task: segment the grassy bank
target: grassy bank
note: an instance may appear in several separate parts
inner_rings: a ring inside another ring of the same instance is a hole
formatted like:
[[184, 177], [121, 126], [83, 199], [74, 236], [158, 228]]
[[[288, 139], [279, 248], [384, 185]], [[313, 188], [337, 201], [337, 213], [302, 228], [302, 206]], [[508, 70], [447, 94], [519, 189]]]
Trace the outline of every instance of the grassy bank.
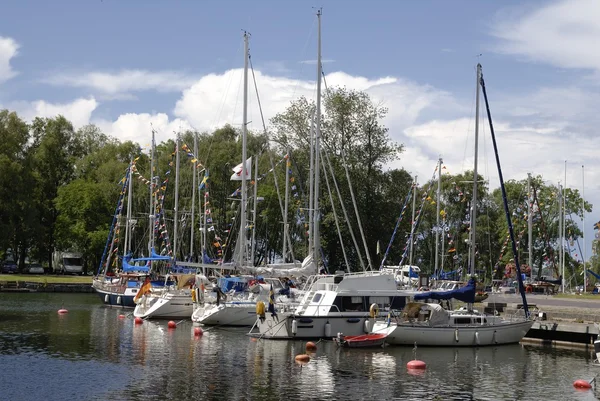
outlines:
[[30, 282], [41, 283], [58, 284], [56, 283], [65, 284], [92, 284], [92, 276], [59, 275], [41, 275], [19, 274], [0, 274], [0, 281], [13, 281]]

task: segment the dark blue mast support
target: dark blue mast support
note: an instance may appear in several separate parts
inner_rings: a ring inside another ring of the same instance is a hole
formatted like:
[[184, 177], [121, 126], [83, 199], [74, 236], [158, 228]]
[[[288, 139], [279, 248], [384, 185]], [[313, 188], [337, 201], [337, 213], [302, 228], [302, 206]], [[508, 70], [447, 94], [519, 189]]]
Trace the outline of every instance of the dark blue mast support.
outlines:
[[481, 74], [480, 79], [480, 83], [484, 97], [491, 135], [494, 148], [495, 157], [498, 170], [503, 202], [506, 217], [511, 241], [511, 245], [515, 262], [519, 287], [523, 302], [523, 306], [526, 318], [530, 317], [526, 296], [521, 274], [521, 270], [517, 251], [513, 227], [507, 201], [507, 199], [497, 146], [492, 120], [483, 75]]

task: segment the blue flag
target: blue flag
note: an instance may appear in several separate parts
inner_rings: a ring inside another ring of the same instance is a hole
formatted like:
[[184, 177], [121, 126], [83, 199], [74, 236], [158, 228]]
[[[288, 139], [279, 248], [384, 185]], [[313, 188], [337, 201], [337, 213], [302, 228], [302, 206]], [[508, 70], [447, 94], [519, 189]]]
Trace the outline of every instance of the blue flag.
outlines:
[[271, 284], [269, 295], [269, 299], [268, 312], [270, 312], [272, 316], [272, 317], [277, 317], [277, 314], [275, 310], [275, 303], [274, 296], [273, 285]]

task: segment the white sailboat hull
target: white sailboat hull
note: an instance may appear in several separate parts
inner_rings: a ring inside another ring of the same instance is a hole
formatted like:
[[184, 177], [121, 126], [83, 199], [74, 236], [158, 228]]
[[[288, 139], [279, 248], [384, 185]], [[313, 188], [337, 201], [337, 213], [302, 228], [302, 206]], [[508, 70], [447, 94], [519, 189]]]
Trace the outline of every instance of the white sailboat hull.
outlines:
[[181, 319], [189, 319], [193, 312], [193, 303], [190, 291], [181, 290], [175, 293], [171, 292], [167, 292], [159, 295], [144, 295], [134, 309], [134, 316], [144, 318]]
[[219, 305], [211, 304], [196, 307], [191, 317], [193, 322], [198, 324], [209, 325], [236, 326], [252, 326], [256, 320], [256, 302], [227, 302]]
[[386, 343], [394, 345], [443, 346], [465, 346], [469, 347], [517, 343], [523, 338], [532, 326], [533, 321], [526, 321], [506, 322], [490, 325], [471, 325], [462, 327], [456, 326], [430, 327], [416, 323], [393, 323], [389, 325], [385, 322], [376, 322], [373, 328], [373, 333], [388, 332]]

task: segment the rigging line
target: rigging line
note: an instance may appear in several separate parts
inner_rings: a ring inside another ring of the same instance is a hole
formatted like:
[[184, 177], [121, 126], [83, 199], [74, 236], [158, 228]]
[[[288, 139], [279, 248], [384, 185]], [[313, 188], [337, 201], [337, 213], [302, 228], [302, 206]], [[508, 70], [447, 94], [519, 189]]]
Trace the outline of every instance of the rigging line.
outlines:
[[[402, 256], [399, 265], [400, 266], [404, 261], [408, 252], [411, 241], [414, 241], [414, 235], [417, 230], [421, 220], [422, 213], [426, 199], [431, 196], [433, 191], [433, 187], [432, 183], [434, 182], [437, 170], [437, 161], [436, 163], [436, 167], [433, 172], [432, 177], [428, 182], [428, 186], [427, 190], [423, 190], [423, 194], [421, 200], [421, 204], [418, 212], [414, 220], [411, 225], [411, 231], [408, 239]], [[416, 186], [416, 182], [414, 185]]]
[[[349, 264], [342, 236], [338, 218], [333, 198], [329, 180], [327, 170], [325, 167], [323, 171], [327, 187], [331, 205], [332, 205], [332, 210], [334, 217], [339, 239], [343, 255], [345, 261], [347, 273], [351, 272], [350, 264]], [[320, 150], [322, 159], [324, 152], [322, 148]], [[332, 176], [333, 178], [333, 171], [331, 171]], [[363, 269], [364, 271], [364, 264]]]
[[[521, 294], [525, 316], [528, 320], [530, 318], [530, 314], [525, 293], [525, 289], [521, 277], [521, 269], [519, 261], [518, 252], [517, 252], [512, 223], [507, 201], [506, 191], [503, 178], [500, 162], [497, 144], [493, 127], [492, 119], [488, 101], [484, 78], [482, 73], [480, 73], [479, 80], [479, 85], [481, 87], [485, 102], [489, 126], [492, 139], [498, 172], [504, 207], [511, 238], [511, 244], [518, 277], [519, 290]], [[482, 68], [478, 63], [478, 69]]]
[[[264, 134], [267, 140], [267, 145], [269, 148], [269, 135], [267, 130], [259, 94], [255, 73], [253, 68], [252, 59], [251, 55], [249, 53], [249, 62], [256, 94], [257, 98], [257, 102], [259, 107], [260, 115], [263, 128]], [[284, 217], [285, 211], [284, 206], [282, 202], [281, 192], [278, 181], [274, 163], [272, 155], [272, 152], [266, 152], [269, 157], [269, 161], [273, 172], [274, 182], [275, 186], [281, 213], [282, 217]], [[291, 255], [293, 260], [295, 260], [291, 239], [289, 233], [286, 233], [283, 237], [287, 239]], [[287, 161], [284, 164], [286, 169], [288, 168]], [[282, 256], [285, 258], [285, 255]], [[289, 152], [288, 155], [289, 158]]]
[[[350, 179], [350, 176], [345, 157], [345, 153], [342, 148], [341, 154], [342, 158], [342, 162], [345, 172], [355, 213], [358, 224], [358, 226], [368, 264], [369, 270], [373, 271], [373, 266], [368, 247], [364, 233], [363, 227], [355, 197], [352, 183]], [[328, 94], [328, 89], [325, 77], [322, 66], [321, 67], [322, 73], [326, 91], [326, 94]], [[365, 269], [360, 252], [358, 249], [358, 245], [355, 242], [363, 270]], [[340, 200], [341, 203], [341, 197]]]
[[[221, 97], [220, 104], [216, 116], [213, 120], [213, 126], [217, 124], [221, 117], [226, 102], [227, 96], [233, 80], [234, 73], [232, 68], [227, 84], [226, 88]], [[211, 136], [208, 148], [205, 155], [204, 161], [208, 160], [212, 147], [215, 138]], [[237, 59], [238, 54], [240, 53], [244, 42], [239, 42], [238, 47], [235, 53], [234, 59]]]
[[[366, 270], [360, 249], [357, 242], [352, 225], [348, 216], [346, 208], [342, 200], [343, 199], [341, 195], [337, 181], [333, 173], [333, 169], [331, 161], [329, 157], [329, 153], [325, 150], [323, 152], [328, 165], [331, 171], [332, 178], [341, 207], [344, 214], [344, 217], [347, 223], [349, 232], [351, 236], [355, 248], [363, 271], [367, 271]], [[328, 143], [324, 139], [323, 143], [328, 147], [329, 147]]]
[[[313, 20], [311, 27], [309, 31], [309, 34], [305, 42], [303, 49], [302, 58], [304, 58], [305, 57], [308, 45], [312, 37], [314, 30], [314, 28], [317, 22], [317, 19], [313, 18], [312, 20]], [[291, 98], [294, 98], [298, 88], [300, 86], [301, 80], [298, 80], [295, 85], [292, 93]], [[305, 65], [309, 65], [306, 63], [300, 63], [302, 64], [300, 70], [300, 77], [303, 72]]]

